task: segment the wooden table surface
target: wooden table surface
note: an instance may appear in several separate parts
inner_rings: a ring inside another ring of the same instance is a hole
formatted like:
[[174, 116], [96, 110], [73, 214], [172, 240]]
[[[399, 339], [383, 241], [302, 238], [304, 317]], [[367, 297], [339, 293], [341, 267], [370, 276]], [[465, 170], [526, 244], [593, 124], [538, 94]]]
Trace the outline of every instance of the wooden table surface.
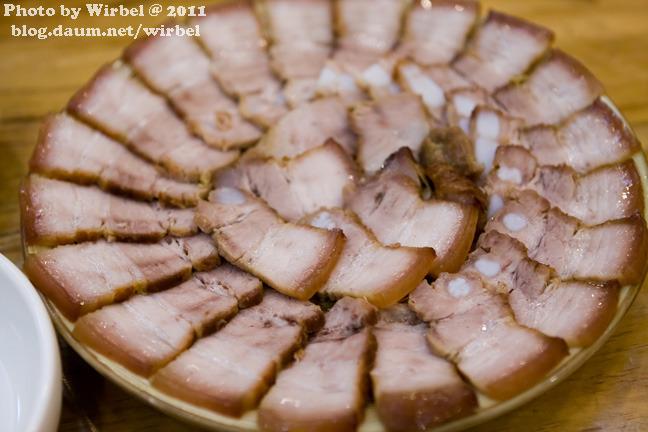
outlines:
[[[20, 266], [22, 261], [17, 194], [19, 180], [26, 172], [28, 159], [35, 143], [40, 122], [45, 114], [60, 110], [72, 94], [103, 64], [116, 58], [131, 41], [128, 37], [66, 37], [44, 39], [12, 36], [11, 28], [55, 26], [94, 27], [102, 28], [159, 24], [164, 18], [140, 17], [89, 17], [83, 2], [71, 0], [63, 3], [66, 7], [84, 7], [78, 19], [61, 18], [59, 2], [20, 1], [22, 7], [52, 6], [57, 11], [54, 17], [0, 17], [0, 251]], [[611, 338], [589, 361], [565, 381], [516, 411], [478, 427], [479, 431], [612, 430], [648, 430], [648, 291], [644, 286], [636, 301]], [[605, 84], [609, 96], [626, 117], [646, 149], [648, 144], [648, 1], [644, 0], [483, 0], [483, 9], [492, 8], [518, 16], [553, 29], [556, 34], [556, 45], [582, 62]], [[191, 426], [170, 418], [125, 393], [91, 369], [68, 347], [62, 346], [65, 381], [60, 431], [137, 431], [141, 430], [170, 431], [193, 430]], [[154, 1], [123, 1], [128, 7], [144, 6], [145, 11]], [[192, 2], [196, 7], [208, 2]]]

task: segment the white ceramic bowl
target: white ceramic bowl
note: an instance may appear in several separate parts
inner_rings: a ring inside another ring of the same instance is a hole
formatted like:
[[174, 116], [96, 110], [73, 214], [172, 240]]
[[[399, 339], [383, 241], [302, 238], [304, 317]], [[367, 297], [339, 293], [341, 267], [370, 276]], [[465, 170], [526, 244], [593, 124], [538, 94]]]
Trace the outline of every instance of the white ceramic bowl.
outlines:
[[19, 269], [8, 259], [0, 253], [0, 414], [1, 430], [7, 432], [48, 432], [57, 430], [61, 409], [62, 381], [60, 355], [55, 333], [48, 314], [41, 299], [32, 285]]

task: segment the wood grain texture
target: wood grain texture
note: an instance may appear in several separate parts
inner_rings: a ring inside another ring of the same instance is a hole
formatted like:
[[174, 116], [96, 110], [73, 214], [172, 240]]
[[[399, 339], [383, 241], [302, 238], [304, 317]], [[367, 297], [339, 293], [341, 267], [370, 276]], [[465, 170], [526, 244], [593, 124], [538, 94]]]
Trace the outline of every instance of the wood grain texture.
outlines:
[[[0, 251], [19, 265], [22, 261], [19, 216], [17, 200], [18, 183], [27, 170], [27, 162], [36, 140], [39, 125], [46, 113], [60, 111], [71, 95], [103, 64], [114, 60], [131, 41], [128, 37], [79, 37], [38, 39], [11, 36], [11, 25], [43, 26], [108, 27], [160, 24], [164, 18], [139, 17], [135, 18], [102, 17], [89, 18], [83, 1], [65, 1], [65, 6], [85, 8], [78, 20], [58, 17], [59, 2], [21, 1], [21, 7], [45, 6], [57, 8], [57, 17], [0, 17]], [[533, 401], [511, 413], [475, 428], [479, 431], [619, 430], [648, 431], [648, 291], [644, 288], [612, 337], [597, 354], [565, 381]], [[646, 149], [648, 145], [648, 4], [645, 0], [483, 0], [483, 10], [496, 9], [551, 28], [556, 34], [556, 45], [585, 64], [607, 88], [607, 93], [631, 124]], [[66, 381], [60, 431], [100, 431], [115, 432], [153, 430], [160, 432], [194, 430], [190, 426], [168, 417], [125, 393], [91, 369], [68, 347], [62, 346], [63, 360]], [[126, 6], [151, 5], [149, 1], [123, 1]], [[164, 6], [175, 3], [157, 1]], [[198, 6], [210, 2], [191, 2]], [[110, 6], [119, 3], [107, 1]]]

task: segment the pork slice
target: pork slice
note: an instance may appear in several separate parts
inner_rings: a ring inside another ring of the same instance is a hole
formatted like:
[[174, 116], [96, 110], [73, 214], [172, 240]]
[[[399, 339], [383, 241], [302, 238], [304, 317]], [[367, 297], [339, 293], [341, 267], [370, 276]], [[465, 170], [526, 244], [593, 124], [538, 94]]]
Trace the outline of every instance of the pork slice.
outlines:
[[506, 196], [508, 190], [532, 189], [550, 202], [552, 206], [557, 207], [568, 215], [578, 218], [586, 225], [597, 225], [609, 220], [620, 219], [644, 211], [643, 190], [635, 162], [631, 159], [618, 164], [601, 167], [581, 175], [569, 166], [538, 166], [536, 160], [527, 149], [519, 146], [506, 146], [498, 149], [495, 159], [495, 168], [489, 177], [489, 187], [502, 196]]
[[401, 23], [405, 8], [405, 2], [398, 0], [381, 0], [377, 1], [363, 0], [349, 0], [335, 3], [335, 29], [338, 36], [337, 42], [338, 49], [383, 54], [392, 49], [397, 41], [401, 28]]
[[209, 202], [204, 201], [199, 203], [196, 218], [197, 225], [204, 231], [212, 234], [220, 254], [233, 264], [253, 274], [272, 287], [285, 294], [302, 300], [309, 299], [321, 286], [328, 277], [339, 257], [344, 240], [344, 236], [339, 230], [333, 231], [288, 223], [281, 219], [266, 203], [246, 192], [231, 188], [219, 188], [211, 193]]
[[546, 60], [536, 65], [529, 73], [527, 78], [520, 82], [511, 83], [494, 93], [494, 97], [505, 109], [511, 116], [523, 119], [528, 126], [544, 124], [552, 125], [557, 124], [574, 113], [592, 104], [604, 91], [602, 84], [579, 62], [561, 51], [554, 49]]
[[284, 83], [283, 95], [287, 105], [292, 109], [297, 108], [297, 107], [310, 101], [315, 98], [319, 75], [313, 78], [299, 78], [291, 79]]
[[474, 392], [468, 384], [464, 382], [451, 363], [431, 353], [426, 342], [426, 333], [429, 327], [416, 318], [415, 314], [405, 305], [399, 304], [380, 311], [377, 325], [373, 330], [377, 344], [375, 363], [370, 372], [373, 386], [373, 393], [378, 414], [382, 423], [391, 431], [403, 431], [424, 430], [452, 419], [464, 416], [477, 408], [477, 400]]
[[536, 329], [547, 335], [564, 339], [569, 346], [588, 346], [601, 336], [616, 312], [619, 293], [618, 282], [572, 281], [563, 281], [557, 278], [553, 269], [528, 258], [526, 248], [513, 238], [491, 230], [479, 240], [477, 249], [473, 252], [462, 268], [462, 272], [471, 272], [477, 274], [483, 281], [489, 290], [505, 294], [514, 313], [517, 322], [524, 326]]
[[409, 94], [397, 94], [386, 96], [378, 100], [356, 104], [351, 110], [349, 115], [352, 127], [359, 137], [358, 148], [356, 159], [359, 165], [367, 173], [374, 173], [379, 170], [387, 157], [402, 147], [408, 147], [416, 154], [420, 152], [421, 144], [430, 131], [430, 127], [427, 121], [424, 109], [418, 96]]
[[270, 48], [271, 63], [275, 71], [283, 78], [288, 80], [296, 78], [316, 78], [330, 54], [334, 38], [333, 27], [332, 4], [326, 0], [303, 0], [299, 1], [277, 0], [267, 0], [265, 4], [267, 13], [272, 44]]
[[[480, 88], [467, 87], [469, 88], [460, 88], [454, 89], [446, 93], [447, 103], [445, 107], [445, 120], [448, 126], [458, 126], [468, 135], [470, 135], [470, 127], [472, 115], [479, 106], [496, 107], [496, 103], [486, 91]], [[488, 169], [487, 160], [482, 159], [480, 148], [484, 144], [475, 141], [475, 150], [479, 162], [484, 163]]]
[[[155, 374], [151, 379], [152, 385], [164, 392], [189, 402], [229, 416], [239, 417], [247, 411], [256, 407], [260, 399], [274, 381], [278, 368], [288, 361], [292, 355], [304, 341], [305, 329], [295, 321], [278, 318], [276, 314], [296, 306], [297, 300], [282, 305], [281, 299], [288, 299], [283, 296], [278, 297], [266, 295], [260, 304], [242, 311], [220, 330], [210, 336], [198, 340], [193, 346]], [[268, 299], [272, 299], [274, 306], [268, 304]], [[304, 305], [308, 302], [298, 302]]]
[[226, 262], [209, 271], [196, 273], [194, 275], [198, 280], [204, 284], [207, 289], [212, 289], [217, 292], [224, 290], [232, 297], [237, 300], [239, 309], [245, 308], [253, 306], [261, 302], [263, 295], [263, 284], [259, 279], [249, 274]]
[[[503, 316], [491, 315], [488, 305], [480, 305], [461, 315], [455, 316], [434, 324], [427, 335], [429, 343], [438, 351], [446, 355], [452, 355], [461, 373], [478, 389], [489, 397], [500, 400], [508, 399], [532, 387], [543, 379], [568, 353], [567, 346], [562, 339], [549, 337], [535, 330], [518, 325], [511, 315]], [[457, 341], [465, 341], [463, 346], [455, 346], [457, 353], [447, 351], [446, 344], [455, 345]]]
[[424, 282], [410, 296], [409, 305], [423, 320], [431, 321], [427, 339], [434, 353], [443, 356], [456, 364], [460, 372], [479, 390], [494, 399], [507, 399], [531, 387], [538, 382], [568, 354], [567, 346], [562, 339], [547, 336], [537, 331], [518, 324], [504, 297], [486, 288], [480, 276], [474, 272], [461, 270], [458, 274], [443, 273], [432, 285]]
[[265, 320], [267, 319], [283, 321], [301, 326], [308, 334], [321, 330], [324, 325], [324, 315], [320, 307], [311, 302], [299, 300], [286, 296], [273, 289], [265, 288], [263, 295], [263, 301], [259, 306], [254, 309], [254, 313], [258, 315]]
[[541, 125], [521, 130], [519, 143], [531, 151], [541, 165], [558, 165], [565, 164], [570, 166], [580, 173], [584, 173], [601, 166], [622, 161], [638, 151], [640, 147], [639, 142], [623, 119], [607, 104], [597, 99], [592, 105], [568, 117], [565, 121], [554, 126]]
[[197, 273], [193, 278], [175, 287], [150, 295], [137, 295], [122, 303], [109, 305], [78, 319], [73, 332], [75, 338], [100, 353], [116, 361], [135, 373], [148, 377], [189, 347], [196, 337], [200, 337], [215, 330], [238, 311], [236, 300], [223, 290], [205, 289], [205, 285], [201, 282]]
[[69, 320], [74, 321], [80, 316], [111, 303], [129, 298], [136, 291], [147, 291], [158, 290], [178, 283], [190, 277], [192, 267], [181, 255], [160, 243], [147, 244], [117, 243], [99, 242], [62, 246], [35, 254], [27, 255], [23, 269], [34, 284], [59, 310]]
[[622, 285], [638, 283], [644, 270], [644, 265], [648, 251], [645, 219], [638, 214], [592, 226], [583, 226], [579, 220], [567, 215], [555, 207], [550, 207], [549, 203], [534, 192], [522, 191], [517, 198], [509, 201], [488, 221], [485, 231], [495, 230], [511, 236], [521, 241], [528, 250], [530, 258], [554, 268], [562, 279], [590, 279], [599, 281], [618, 280]]
[[191, 18], [190, 25], [200, 25], [200, 41], [212, 58], [213, 67], [212, 71], [227, 93], [237, 96], [260, 92], [268, 86], [277, 84], [276, 78], [272, 75], [269, 65], [269, 58], [266, 48], [268, 43], [263, 36], [259, 21], [255, 15], [251, 0], [234, 3], [217, 5], [208, 9], [206, 16]]
[[215, 176], [214, 183], [216, 187], [233, 187], [249, 191], [262, 198], [285, 219], [293, 222], [323, 207], [343, 206], [342, 190], [346, 185], [359, 180], [359, 170], [355, 162], [343, 148], [330, 139], [325, 144], [306, 151], [294, 158], [278, 160], [273, 158], [264, 160], [256, 158], [246, 158], [232, 168], [219, 171]]
[[180, 256], [192, 266], [195, 271], [207, 271], [219, 265], [221, 261], [211, 236], [207, 234], [201, 233], [194, 236], [181, 238], [175, 237], [167, 237], [162, 240], [162, 244]]
[[29, 163], [30, 172], [83, 184], [96, 184], [104, 190], [121, 193], [140, 199], [157, 199], [168, 204], [180, 206], [193, 206], [207, 192], [201, 185], [193, 183], [184, 183], [165, 177], [158, 172], [153, 165], [129, 151], [126, 147], [64, 113], [49, 116], [41, 127], [37, 144]]
[[207, 177], [218, 168], [228, 165], [238, 158], [239, 152], [234, 150], [224, 152], [208, 146], [200, 139], [189, 132], [184, 124], [173, 112], [162, 97], [153, 93], [131, 76], [124, 66], [106, 66], [101, 69], [93, 79], [73, 96], [68, 105], [68, 110], [107, 133], [125, 142], [131, 150], [163, 169], [169, 175], [185, 181], [196, 181]]
[[132, 45], [125, 51], [124, 56], [136, 71], [154, 90], [165, 95], [188, 124], [191, 130], [203, 138], [209, 144], [223, 150], [248, 146], [260, 138], [261, 132], [256, 126], [241, 117], [236, 102], [225, 95], [211, 74], [210, 59], [191, 38], [174, 35], [172, 36], [154, 36]]
[[554, 38], [552, 31], [519, 18], [494, 11], [490, 11], [484, 22], [479, 25], [469, 42], [467, 47], [452, 64], [457, 71], [480, 87], [491, 93], [528, 69], [530, 65], [548, 51]]
[[435, 65], [423, 67], [416, 63], [411, 61], [404, 60], [395, 65], [395, 70], [396, 80], [402, 89], [407, 92], [416, 94], [420, 96], [428, 114], [436, 125], [444, 125], [446, 122], [445, 113], [447, 101], [446, 94], [454, 90], [466, 88], [470, 87], [470, 83], [449, 66], [444, 64]]
[[366, 228], [352, 212], [336, 208], [318, 210], [300, 222], [317, 227], [329, 229], [341, 229], [346, 239], [339, 260], [328, 278], [318, 292], [321, 296], [335, 299], [346, 296], [362, 298], [379, 307], [391, 306], [411, 292], [425, 277], [431, 268], [435, 256], [432, 248], [385, 247], [377, 240], [371, 231]]
[[391, 173], [404, 175], [410, 179], [416, 184], [420, 191], [420, 196], [425, 200], [431, 199], [433, 193], [432, 186], [426, 174], [425, 169], [416, 160], [411, 150], [407, 147], [402, 147], [386, 159], [381, 170], [381, 175], [391, 175]]
[[[358, 299], [344, 298], [336, 303], [327, 314], [327, 322], [322, 332], [327, 333], [326, 337], [310, 341], [293, 365], [279, 373], [276, 383], [260, 403], [258, 414], [258, 423], [261, 429], [268, 431], [293, 430], [324, 431], [331, 430], [348, 431], [355, 430], [362, 419], [368, 384], [368, 369], [376, 346], [370, 329], [358, 324], [370, 314], [375, 318], [375, 311], [368, 307], [368, 303]], [[329, 322], [329, 315], [336, 321], [332, 326]], [[360, 306], [354, 304], [365, 302]], [[340, 333], [337, 329], [345, 329]]]
[[183, 236], [197, 233], [197, 228], [193, 222], [194, 209], [169, 209], [108, 194], [95, 186], [82, 186], [67, 182], [47, 178], [32, 174], [22, 181], [20, 191], [20, 202], [22, 210], [22, 221], [27, 245], [51, 246], [101, 238], [140, 241], [160, 240], [166, 234]]
[[351, 155], [355, 155], [356, 145], [356, 139], [351, 130], [347, 116], [347, 110], [343, 103], [337, 98], [322, 98], [300, 106], [285, 116], [267, 132], [257, 145], [247, 152], [245, 156], [266, 157], [272, 157], [279, 159], [286, 157], [292, 158], [308, 150], [322, 145], [329, 139], [333, 139], [338, 143]]
[[427, 2], [423, 1], [415, 2], [405, 16], [404, 32], [396, 49], [421, 65], [448, 64], [463, 49], [466, 38], [478, 19], [480, 6], [478, 2], [457, 0], [442, 0], [433, 2]]
[[473, 206], [433, 199], [425, 201], [420, 197], [418, 187], [405, 175], [392, 174], [378, 177], [359, 187], [350, 187], [345, 190], [345, 207], [358, 215], [365, 226], [371, 229], [382, 244], [388, 246], [398, 243], [402, 246], [421, 247], [431, 247], [435, 250], [437, 257], [429, 274], [436, 275], [443, 271], [452, 271], [458, 269], [466, 256], [474, 237], [479, 211]]

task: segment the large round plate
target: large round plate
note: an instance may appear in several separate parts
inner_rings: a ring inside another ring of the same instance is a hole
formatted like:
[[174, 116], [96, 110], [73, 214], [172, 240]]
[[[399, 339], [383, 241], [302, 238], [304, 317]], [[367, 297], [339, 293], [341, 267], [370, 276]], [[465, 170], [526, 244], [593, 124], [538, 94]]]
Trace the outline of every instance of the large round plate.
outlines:
[[[253, 432], [258, 430], [256, 422], [256, 411], [249, 412], [239, 419], [224, 416], [209, 410], [195, 406], [161, 392], [151, 386], [147, 379], [133, 373], [122, 366], [80, 343], [72, 336], [73, 324], [62, 315], [51, 302], [45, 300], [56, 328], [73, 349], [88, 363], [101, 374], [127, 391], [154, 407], [172, 416], [200, 426], [221, 431]], [[466, 417], [449, 422], [434, 429], [435, 432], [447, 432], [461, 430], [484, 422], [504, 414], [524, 404], [537, 397], [562, 381], [589, 359], [608, 339], [630, 307], [642, 286], [641, 284], [622, 287], [616, 313], [610, 324], [596, 342], [585, 348], [572, 348], [566, 358], [539, 383], [526, 391], [506, 401], [496, 401], [478, 393], [479, 407], [474, 413]], [[644, 215], [648, 220], [648, 166], [645, 155], [639, 151], [633, 157], [641, 176], [646, 205]], [[378, 418], [374, 408], [371, 404], [366, 411], [365, 419], [358, 429], [361, 432], [383, 432], [384, 428]], [[606, 96], [600, 98], [623, 118], [621, 114]]]

